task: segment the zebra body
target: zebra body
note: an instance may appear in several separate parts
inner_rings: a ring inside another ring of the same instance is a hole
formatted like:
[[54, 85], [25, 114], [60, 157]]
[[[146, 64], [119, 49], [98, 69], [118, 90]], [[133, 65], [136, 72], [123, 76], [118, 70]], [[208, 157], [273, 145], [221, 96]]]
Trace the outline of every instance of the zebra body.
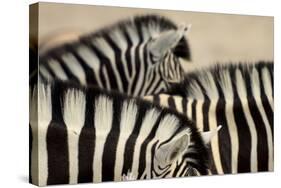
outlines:
[[186, 39], [184, 35], [189, 28], [183, 25], [178, 27], [171, 21], [163, 17], [152, 15], [146, 16], [137, 16], [132, 19], [123, 21], [89, 35], [80, 37], [78, 41], [60, 46], [50, 50], [40, 55], [39, 60], [39, 75], [42, 80], [53, 80], [72, 81], [84, 85], [93, 85], [110, 90], [116, 90], [120, 92], [135, 96], [151, 95], [162, 91], [166, 91], [171, 83], [179, 82], [182, 79], [183, 71], [180, 61], [185, 60], [189, 61], [190, 57], [189, 48]]
[[59, 82], [49, 85], [40, 85], [33, 90], [30, 106], [30, 114], [31, 144], [31, 179], [34, 184], [41, 185], [90, 182], [113, 181], [121, 181], [124, 174], [137, 179], [144, 179], [174, 177], [207, 174], [208, 170], [208, 157], [205, 145], [211, 137], [210, 133], [199, 133], [187, 117], [173, 110], [161, 107], [140, 99], [132, 98], [113, 92], [103, 91], [97, 88], [84, 88]]
[[177, 110], [196, 122], [196, 126], [199, 130], [204, 131], [215, 129], [218, 124], [222, 126], [220, 131], [211, 142], [210, 148], [212, 165], [211, 170], [213, 174], [239, 173], [244, 172], [273, 171], [273, 93], [273, 62], [258, 62], [254, 64], [219, 65], [214, 68], [199, 71], [194, 73], [190, 73], [186, 75], [184, 81], [176, 87], [172, 93], [181, 93], [178, 96], [162, 94], [153, 96], [147, 96], [146, 99], [167, 107]]

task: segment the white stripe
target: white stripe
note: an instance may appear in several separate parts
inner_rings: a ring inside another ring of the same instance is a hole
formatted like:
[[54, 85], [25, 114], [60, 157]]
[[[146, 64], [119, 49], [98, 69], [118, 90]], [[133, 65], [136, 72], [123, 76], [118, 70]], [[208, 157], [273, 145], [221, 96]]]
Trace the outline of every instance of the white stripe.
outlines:
[[139, 44], [139, 37], [136, 31], [137, 30], [135, 26], [132, 23], [132, 26], [128, 27], [126, 27], [128, 35], [132, 42], [132, 46], [130, 50], [130, 54], [132, 67], [132, 72], [131, 76], [132, 75], [131, 79], [129, 79], [129, 84], [127, 85], [129, 85], [128, 89], [129, 93], [133, 93], [132, 90], [133, 78], [134, 78], [136, 74], [135, 61], [135, 49]]
[[84, 94], [80, 91], [75, 90], [73, 89], [69, 89], [66, 94], [65, 97], [64, 107], [64, 111], [63, 115], [64, 121], [67, 127], [68, 146], [69, 150], [69, 184], [77, 184], [78, 182], [78, 160], [79, 142], [79, 138], [85, 119], [85, 112], [86, 100]]
[[183, 109], [182, 102], [183, 98], [179, 96], [175, 96], [171, 98], [174, 100], [176, 108], [177, 111], [183, 113]]
[[38, 126], [38, 89], [36, 88], [32, 91], [30, 87], [29, 89], [29, 109], [30, 107], [29, 116], [29, 121], [31, 128], [33, 140], [32, 141], [31, 161], [31, 173], [32, 183], [38, 185], [39, 185], [39, 178], [38, 153], [39, 155], [38, 150]]
[[162, 95], [159, 95], [160, 105], [165, 107], [169, 107], [168, 104], [168, 99], [169, 95], [164, 94], [160, 94]]
[[94, 71], [95, 77], [99, 86], [102, 87], [104, 87], [101, 82], [99, 74], [101, 62], [100, 61], [94, 52], [86, 46], [85, 45], [81, 45], [77, 50], [79, 54], [88, 66]]
[[[203, 132], [204, 128], [203, 119], [203, 107], [204, 101], [202, 100], [197, 100], [196, 107], [195, 106], [196, 112], [196, 126], [199, 131]], [[192, 106], [191, 109], [192, 111]]]
[[[33, 140], [32, 147], [31, 174], [33, 183], [38, 184], [36, 185], [42, 186], [47, 185], [48, 169], [48, 162], [47, 145], [46, 140], [47, 130], [52, 117], [51, 95], [50, 86], [45, 86], [39, 83], [38, 90], [34, 91], [32, 100], [31, 104], [31, 108], [32, 116], [30, 122], [32, 130]], [[38, 99], [36, 93], [38, 91]], [[38, 115], [36, 113], [38, 109]]]
[[47, 69], [42, 65], [41, 65], [39, 69], [39, 71], [46, 80], [52, 80], [53, 78]]
[[143, 121], [141, 127], [137, 140], [136, 140], [134, 153], [133, 160], [132, 169], [131, 171], [135, 177], [139, 177], [138, 176], [139, 161], [141, 145], [146, 138], [150, 133], [153, 127], [153, 126], [158, 118], [158, 117], [160, 114], [160, 112], [155, 109], [152, 109], [146, 112], [146, 113]]
[[[255, 99], [258, 109], [261, 114], [263, 121], [264, 122], [267, 136], [268, 150], [268, 169], [271, 171], [273, 171], [273, 137], [270, 125], [268, 120], [266, 116], [265, 110], [264, 110], [261, 97], [260, 88], [259, 76], [257, 71], [256, 68], [253, 68], [253, 72], [251, 76], [251, 83], [253, 96]], [[269, 83], [265, 83], [263, 84], [267, 84]]]
[[247, 97], [245, 84], [240, 70], [238, 68], [235, 73], [236, 75], [236, 79], [238, 95], [240, 99], [242, 104], [245, 117], [247, 121], [250, 132], [251, 138], [251, 156], [250, 163], [251, 161], [250, 169], [251, 167], [251, 172], [257, 172], [257, 133], [255, 127], [254, 121], [253, 120], [249, 109]]
[[107, 41], [100, 37], [96, 38], [92, 41], [92, 44], [98, 48], [100, 52], [102, 52], [108, 59], [109, 57], [110, 65], [113, 70], [113, 74], [115, 75], [109, 75], [114, 77], [117, 83], [118, 90], [122, 92], [124, 91], [123, 84], [121, 80], [120, 74], [117, 69], [115, 59], [115, 54], [111, 47], [108, 43]]
[[[205, 89], [206, 93], [211, 100], [210, 99], [209, 118], [209, 129], [210, 131], [217, 130], [218, 122], [217, 124], [216, 113], [216, 109], [219, 98], [219, 96], [217, 88], [213, 77], [211, 73], [206, 71], [204, 79], [205, 78], [204, 82], [209, 83], [207, 84], [202, 84]], [[219, 174], [224, 174], [221, 162], [220, 154], [220, 150], [219, 143], [218, 134], [217, 134], [212, 138], [211, 143], [211, 144], [214, 162], [217, 170], [218, 175]]]
[[99, 96], [95, 101], [95, 110], [94, 121], [96, 133], [95, 144], [95, 152], [93, 162], [93, 169], [94, 175], [93, 180], [96, 184], [96, 182], [101, 182], [102, 180], [102, 161], [101, 163], [104, 147], [105, 141], [110, 131], [112, 125], [113, 115], [113, 104], [112, 100], [104, 96]]
[[192, 119], [192, 107], [193, 99], [189, 98], [187, 98], [188, 102], [187, 100], [187, 114], [186, 114], [189, 119]]
[[64, 59], [65, 64], [70, 70], [79, 80], [82, 85], [86, 85], [86, 78], [85, 73], [79, 62], [77, 60], [71, 53], [67, 53], [62, 56], [63, 61]]
[[[203, 108], [204, 100], [204, 96], [201, 89], [200, 90], [200, 86], [196, 83], [198, 82], [194, 82], [193, 85], [194, 90], [192, 91], [196, 91], [196, 96], [197, 100], [196, 100], [197, 102], [195, 108], [196, 112], [195, 110], [196, 116], [196, 126], [198, 130], [202, 132], [204, 127], [203, 122]], [[192, 115], [191, 114], [191, 119], [193, 120], [195, 119], [192, 119]], [[192, 110], [192, 104], [190, 109]]]
[[262, 71], [262, 78], [263, 84], [265, 91], [265, 93], [267, 97], [273, 111], [274, 111], [273, 102], [273, 97], [272, 99], [273, 94], [272, 91], [273, 93], [272, 88], [272, 83], [270, 73], [268, 69], [269, 68], [263, 68]]
[[68, 78], [61, 66], [59, 62], [53, 59], [49, 60], [51, 61], [48, 61], [50, 67], [55, 74], [57, 78], [58, 77], [61, 80], [67, 80]]
[[105, 81], [105, 85], [106, 89], [109, 89], [110, 91], [111, 87], [111, 86], [108, 73], [107, 72], [106, 66], [103, 66], [102, 69], [102, 73], [104, 77]]
[[115, 166], [114, 173], [114, 181], [121, 181], [122, 179], [122, 169], [124, 160], [125, 150], [125, 145], [134, 128], [135, 123], [137, 115], [138, 109], [135, 103], [131, 101], [132, 102], [125, 102], [123, 105], [121, 113], [120, 130], [120, 134], [117, 145], [116, 154]]

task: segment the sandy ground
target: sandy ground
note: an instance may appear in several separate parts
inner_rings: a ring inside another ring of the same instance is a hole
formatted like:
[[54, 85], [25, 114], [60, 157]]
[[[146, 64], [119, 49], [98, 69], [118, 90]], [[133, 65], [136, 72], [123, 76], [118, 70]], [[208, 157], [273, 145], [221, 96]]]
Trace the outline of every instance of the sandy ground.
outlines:
[[[39, 8], [39, 44], [46, 43], [46, 40], [48, 45], [42, 46], [42, 50], [53, 44], [59, 43], [76, 38], [80, 34], [91, 32], [97, 29], [122, 19], [142, 14], [153, 13], [165, 16], [171, 19], [176, 23], [180, 24], [183, 23], [192, 24], [191, 32], [187, 33], [192, 52], [192, 64], [185, 66], [189, 70], [217, 62], [250, 62], [258, 60], [273, 60], [274, 35], [273, 31], [274, 23], [273, 17], [235, 15], [180, 11], [175, 11], [129, 8], [110, 7], [87, 5], [59, 4], [49, 3], [40, 3]], [[31, 35], [34, 31], [31, 28]]]

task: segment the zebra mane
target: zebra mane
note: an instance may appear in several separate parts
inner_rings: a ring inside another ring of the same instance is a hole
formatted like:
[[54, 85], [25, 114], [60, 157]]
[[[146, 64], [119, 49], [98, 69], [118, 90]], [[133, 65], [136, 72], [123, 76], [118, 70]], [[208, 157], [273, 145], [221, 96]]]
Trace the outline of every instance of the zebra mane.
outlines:
[[228, 98], [233, 98], [233, 90], [235, 90], [244, 97], [253, 97], [256, 95], [260, 95], [264, 94], [273, 96], [273, 62], [260, 61], [255, 63], [240, 63], [220, 64], [207, 68], [188, 73], [185, 75], [184, 79], [180, 84], [173, 87], [170, 93], [180, 93], [181, 95], [195, 99], [202, 99], [206, 98], [213, 99], [218, 99], [223, 96], [227, 99]]
[[[41, 100], [46, 101], [42, 109], [49, 109], [49, 111], [52, 95], [55, 95], [58, 100], [60, 104], [57, 106], [60, 108], [59, 111], [68, 111], [69, 105], [73, 109], [77, 107], [76, 111], [82, 111], [78, 108], [85, 108], [85, 101], [90, 100], [87, 98], [93, 98], [101, 96], [111, 100], [116, 101], [116, 104], [120, 105], [125, 102], [130, 103], [134, 103], [138, 108], [149, 109], [155, 109], [159, 113], [165, 114], [169, 114], [173, 117], [177, 117], [180, 121], [174, 128], [174, 130], [179, 129], [191, 128], [193, 131], [198, 132], [193, 128], [194, 122], [190, 120], [184, 115], [180, 113], [176, 110], [164, 107], [158, 104], [155, 104], [140, 97], [135, 97], [113, 90], [108, 90], [104, 89], [94, 86], [84, 86], [72, 82], [58, 81], [53, 81], [45, 83], [39, 81], [38, 85], [34, 86], [33, 91], [31, 87], [30, 90], [33, 101], [37, 100], [37, 96], [36, 93], [39, 87], [39, 94], [43, 95], [38, 97]], [[77, 116], [72, 114], [77, 114], [81, 115], [83, 113], [71, 112], [71, 116]], [[43, 113], [44, 116], [46, 113]], [[35, 102], [32, 103], [36, 104]]]
[[[63, 51], [67, 46], [72, 45], [76, 46], [82, 41], [86, 43], [93, 40], [101, 38], [110, 38], [108, 37], [114, 38], [115, 42], [122, 43], [127, 42], [121, 39], [128, 37], [128, 30], [136, 34], [143, 40], [148, 40], [153, 37], [157, 36], [162, 32], [170, 30], [174, 30], [177, 29], [177, 25], [174, 22], [167, 18], [162, 16], [152, 14], [150, 15], [144, 15], [134, 16], [133, 18], [129, 19], [122, 20], [109, 26], [107, 26], [92, 33], [85, 35], [81, 36], [78, 41], [73, 42], [56, 47], [51, 49], [45, 53], [41, 55], [41, 59], [42, 58], [49, 55], [46, 54], [53, 53], [57, 53]], [[177, 46], [173, 50], [174, 54], [184, 59], [189, 60], [191, 59], [190, 51], [187, 39], [184, 36], [179, 42]], [[119, 37], [122, 36], [124, 37]]]

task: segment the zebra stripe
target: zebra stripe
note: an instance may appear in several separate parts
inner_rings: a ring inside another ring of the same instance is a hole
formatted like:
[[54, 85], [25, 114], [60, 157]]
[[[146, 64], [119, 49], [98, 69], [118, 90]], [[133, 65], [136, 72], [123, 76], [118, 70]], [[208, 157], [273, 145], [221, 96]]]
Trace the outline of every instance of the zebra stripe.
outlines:
[[166, 18], [154, 15], [133, 17], [133, 19], [121, 21], [109, 27], [88, 35], [82, 36], [75, 42], [57, 47], [45, 52], [39, 56], [39, 71], [41, 80], [54, 80], [71, 81], [85, 86], [89, 85], [93, 85], [110, 90], [116, 90], [120, 92], [135, 96], [141, 96], [148, 95], [165, 91], [169, 88], [171, 83], [177, 83], [182, 79], [183, 73], [183, 69], [180, 63], [181, 61], [186, 62], [190, 61], [190, 56], [189, 49], [185, 35], [186, 31], [190, 28], [187, 26], [177, 26], [172, 22]]
[[273, 79], [273, 62], [259, 62], [252, 64], [243, 64], [219, 65], [215, 67], [186, 74], [184, 81], [178, 87], [177, 85], [171, 93], [184, 93], [184, 96], [175, 96], [164, 94], [144, 97], [150, 101], [177, 110], [196, 122], [196, 127], [201, 131], [206, 131], [216, 129], [217, 125], [222, 125], [222, 128], [217, 136], [212, 140], [210, 148], [211, 155], [210, 157], [212, 162], [211, 169], [212, 174], [220, 174], [246, 172], [269, 171], [273, 171]]
[[[181, 114], [169, 109], [158, 106], [142, 100], [129, 97], [113, 92], [104, 91], [98, 88], [91, 87], [85, 88], [62, 82], [54, 82], [50, 85], [38, 84], [31, 95], [31, 115], [30, 124], [32, 132], [32, 154], [31, 175], [32, 182], [40, 186], [54, 184], [75, 184], [81, 182], [122, 181], [125, 173], [137, 179], [146, 179], [208, 174], [208, 159], [207, 150], [202, 139], [205, 134], [199, 134], [191, 121]], [[38, 107], [38, 121], [36, 121], [37, 113]]]

